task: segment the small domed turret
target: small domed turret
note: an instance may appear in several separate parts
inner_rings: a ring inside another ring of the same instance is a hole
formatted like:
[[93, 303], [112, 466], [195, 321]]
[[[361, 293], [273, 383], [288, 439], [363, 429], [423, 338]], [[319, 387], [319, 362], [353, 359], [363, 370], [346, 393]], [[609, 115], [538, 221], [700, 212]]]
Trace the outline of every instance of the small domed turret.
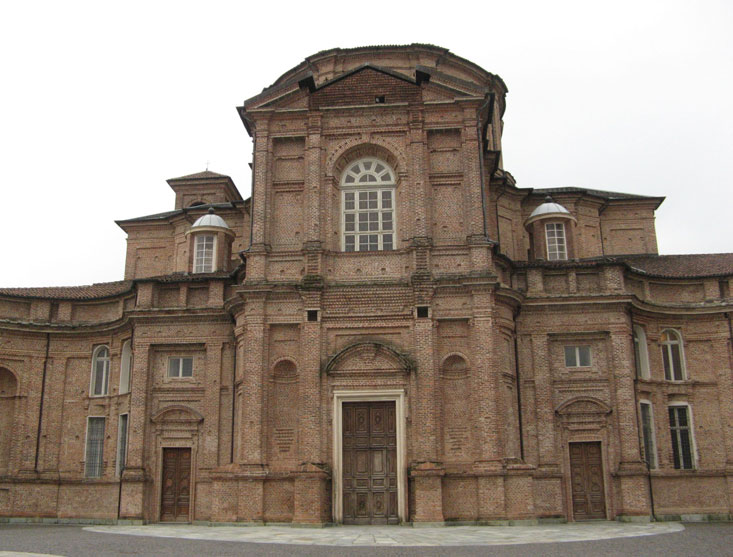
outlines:
[[224, 219], [219, 216], [215, 214], [213, 207], [209, 207], [208, 213], [200, 217], [196, 220], [192, 226], [192, 230], [197, 228], [204, 227], [223, 228], [229, 230], [230, 228]]
[[536, 208], [534, 210], [530, 215], [525, 223], [525, 226], [529, 225], [533, 221], [550, 217], [570, 218], [570, 219], [575, 220], [567, 209], [560, 204], [556, 203], [549, 194], [545, 198], [543, 203]]

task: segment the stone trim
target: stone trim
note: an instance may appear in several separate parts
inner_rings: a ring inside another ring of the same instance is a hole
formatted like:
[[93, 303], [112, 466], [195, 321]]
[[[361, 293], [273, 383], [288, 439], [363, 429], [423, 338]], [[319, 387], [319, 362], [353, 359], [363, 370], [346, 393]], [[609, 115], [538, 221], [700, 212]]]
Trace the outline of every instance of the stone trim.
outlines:
[[333, 390], [333, 412], [332, 416], [333, 446], [332, 503], [333, 519], [335, 523], [343, 523], [343, 497], [342, 462], [343, 456], [342, 439], [342, 411], [344, 402], [375, 401], [394, 401], [396, 413], [398, 514], [400, 521], [405, 524], [408, 520], [407, 511], [406, 445], [406, 419], [407, 415], [406, 394], [404, 389], [386, 390], [382, 388], [372, 390]]

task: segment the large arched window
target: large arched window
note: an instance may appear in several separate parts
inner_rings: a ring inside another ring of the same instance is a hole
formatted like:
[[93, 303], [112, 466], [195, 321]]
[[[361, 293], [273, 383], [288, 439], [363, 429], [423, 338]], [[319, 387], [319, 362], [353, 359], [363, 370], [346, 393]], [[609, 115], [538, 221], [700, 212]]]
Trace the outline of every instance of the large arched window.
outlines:
[[671, 381], [682, 381], [686, 379], [686, 374], [682, 338], [678, 331], [671, 329], [667, 329], [662, 332], [661, 339], [660, 337], [665, 377], [665, 379]]
[[104, 396], [108, 394], [108, 390], [110, 363], [109, 347], [103, 345], [96, 348], [93, 353], [92, 362], [92, 369], [90, 389], [90, 396]]
[[646, 335], [644, 329], [639, 325], [633, 325], [633, 337], [636, 367], [637, 377], [641, 379], [650, 379], [650, 372], [648, 356], [647, 341]]
[[342, 177], [341, 185], [342, 191], [342, 250], [347, 251], [378, 251], [395, 249], [395, 173], [384, 161], [372, 158], [364, 158], [349, 164]]

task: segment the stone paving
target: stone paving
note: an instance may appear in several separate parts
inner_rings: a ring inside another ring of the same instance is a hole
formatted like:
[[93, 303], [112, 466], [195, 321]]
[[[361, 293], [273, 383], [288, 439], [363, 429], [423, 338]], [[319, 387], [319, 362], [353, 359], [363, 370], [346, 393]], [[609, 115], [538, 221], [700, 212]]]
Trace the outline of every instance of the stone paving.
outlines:
[[585, 541], [674, 533], [685, 529], [681, 523], [670, 522], [639, 524], [609, 522], [558, 524], [531, 526], [461, 526], [416, 528], [397, 526], [339, 526], [315, 529], [280, 526], [220, 526], [174, 525], [116, 526], [91, 526], [83, 529], [90, 532], [188, 539], [277, 544], [292, 544], [334, 546], [373, 546], [377, 547], [414, 546], [474, 546], [507, 545]]
[[25, 552], [5, 551], [0, 551], [0, 557], [64, 557], [62, 556], [49, 554], [29, 553]]

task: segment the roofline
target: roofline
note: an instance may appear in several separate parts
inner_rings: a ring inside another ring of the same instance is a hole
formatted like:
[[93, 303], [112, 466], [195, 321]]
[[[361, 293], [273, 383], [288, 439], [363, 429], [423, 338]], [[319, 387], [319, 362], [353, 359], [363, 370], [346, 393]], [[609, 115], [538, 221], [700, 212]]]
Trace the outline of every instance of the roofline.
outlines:
[[[504, 94], [508, 93], [508, 88], [501, 77], [486, 70], [477, 64], [453, 53], [448, 48], [422, 43], [412, 43], [405, 45], [384, 45], [364, 46], [349, 48], [334, 48], [320, 51], [305, 58], [302, 62], [283, 73], [269, 86], [265, 87], [260, 93], [245, 100], [241, 107], [237, 107], [241, 114], [248, 104], [273, 93], [295, 85], [308, 78], [314, 77], [312, 69], [315, 61], [330, 56], [335, 56], [341, 53], [349, 53], [361, 51], [367, 52], [372, 51], [376, 52], [392, 50], [409, 50], [424, 49], [440, 55], [438, 59], [449, 56], [466, 65], [489, 80], [498, 83]], [[404, 75], [396, 72], [392, 75], [405, 79]], [[423, 66], [418, 64], [415, 69], [425, 71]], [[326, 83], [330, 83], [344, 76], [340, 75]], [[411, 78], [407, 77], [408, 82], [415, 83]], [[343, 75], [349, 75], [350, 70]], [[378, 66], [370, 65], [376, 69]], [[480, 88], [479, 84], [473, 86]]]
[[[604, 190], [595, 190], [595, 191], [630, 197], [606, 197], [594, 193], [593, 188], [585, 188], [572, 186], [551, 188], [520, 188], [513, 186], [520, 192], [526, 192], [527, 197], [532, 196], [544, 196], [553, 191], [553, 197], [566, 194], [571, 195], [575, 194], [584, 195], [601, 199], [606, 203], [619, 202], [631, 202], [656, 201], [655, 211], [666, 199], [666, 196], [649, 196]], [[574, 191], [566, 191], [571, 187]]]
[[177, 209], [170, 211], [126, 219], [115, 220], [114, 222], [119, 226], [140, 223], [149, 223], [155, 221], [162, 222], [175, 217], [192, 212], [210, 208], [219, 209], [232, 209], [240, 205], [246, 208], [251, 202], [251, 197], [247, 197], [249, 198], [220, 203], [214, 203], [198, 205], [191, 207], [185, 207], [181, 209]]

